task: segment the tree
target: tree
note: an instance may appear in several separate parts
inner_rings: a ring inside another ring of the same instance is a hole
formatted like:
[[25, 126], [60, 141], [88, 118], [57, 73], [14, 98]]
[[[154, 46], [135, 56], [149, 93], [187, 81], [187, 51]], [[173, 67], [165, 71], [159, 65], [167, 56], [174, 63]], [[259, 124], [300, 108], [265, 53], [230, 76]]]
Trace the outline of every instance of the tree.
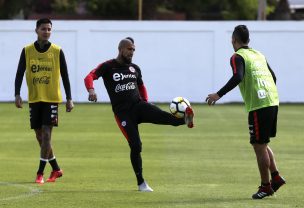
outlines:
[[223, 3], [222, 14], [225, 20], [256, 20], [257, 18], [258, 1], [254, 0], [234, 0], [232, 1], [225, 1], [224, 5]]
[[280, 0], [277, 5], [277, 8], [276, 6], [274, 13], [274, 17], [272, 17], [276, 20], [290, 20], [291, 18], [291, 14], [288, 1], [286, 0]]
[[105, 17], [107, 19], [137, 19], [137, 0], [88, 0], [86, 4], [87, 11], [94, 15], [101, 17]]
[[29, 9], [30, 5], [32, 1], [30, 0], [22, 0], [24, 1], [16, 0], [0, 0], [0, 19], [10, 19], [12, 18], [19, 13], [24, 13], [22, 14], [26, 15]]
[[[185, 12], [188, 20], [257, 20], [257, 16], [258, 0], [192, 0], [188, 1], [182, 0], [167, 0], [166, 3], [167, 7], [175, 11]], [[273, 11], [276, 0], [267, 0], [268, 4], [266, 9], [266, 13], [269, 14], [269, 12]]]
[[77, 0], [53, 0], [53, 3], [51, 5], [52, 9], [57, 13], [71, 14], [75, 13], [77, 6], [80, 2]]
[[[18, 14], [23, 14], [24, 18], [27, 19], [28, 15], [33, 13], [40, 14], [56, 14], [71, 15], [75, 17], [80, 13], [88, 15], [86, 17], [98, 19], [109, 19], [132, 20], [138, 19], [138, 0], [38, 0], [0, 0], [0, 19], [9, 19], [13, 18]], [[144, 20], [152, 20], [157, 19], [157, 15], [164, 12], [172, 14], [176, 13], [185, 14], [187, 20], [257, 20], [258, 1], [266, 1], [266, 0], [142, 0], [143, 4], [143, 13], [142, 15]], [[267, 0], [267, 7], [266, 10], [267, 16], [277, 8], [273, 19], [290, 19], [290, 13], [287, 0], [279, 0], [279, 4], [277, 0]]]

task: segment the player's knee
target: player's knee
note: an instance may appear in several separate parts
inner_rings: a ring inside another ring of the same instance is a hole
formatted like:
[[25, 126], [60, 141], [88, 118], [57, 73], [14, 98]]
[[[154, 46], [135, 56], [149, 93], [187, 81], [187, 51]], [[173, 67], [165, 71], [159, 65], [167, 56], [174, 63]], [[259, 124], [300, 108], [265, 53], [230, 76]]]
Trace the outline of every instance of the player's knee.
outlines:
[[42, 142], [42, 136], [36, 136], [36, 138], [40, 146], [41, 146]]
[[134, 145], [130, 145], [132, 155], [133, 154], [137, 154], [141, 153], [142, 149], [142, 145], [140, 144], [132, 144]]

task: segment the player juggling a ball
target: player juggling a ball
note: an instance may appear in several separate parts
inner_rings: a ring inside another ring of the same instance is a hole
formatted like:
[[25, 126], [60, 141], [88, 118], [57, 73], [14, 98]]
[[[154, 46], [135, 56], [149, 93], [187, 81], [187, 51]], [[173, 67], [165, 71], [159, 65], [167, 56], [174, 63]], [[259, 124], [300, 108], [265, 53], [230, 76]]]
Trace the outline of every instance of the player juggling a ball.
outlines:
[[142, 148], [142, 144], [138, 128], [138, 124], [143, 123], [149, 123], [178, 126], [186, 124], [189, 128], [193, 128], [193, 118], [194, 114], [192, 108], [189, 106], [185, 111], [185, 116], [181, 118], [178, 118], [171, 114], [148, 102], [148, 98], [147, 91], [142, 78], [142, 74], [140, 68], [136, 64], [132, 63], [132, 59], [135, 49], [134, 41], [131, 37], [120, 40], [118, 47], [118, 54], [117, 58], [109, 60], [99, 65], [88, 74], [85, 78], [85, 85], [88, 91], [90, 101], [97, 101], [97, 96], [94, 89], [93, 80], [96, 80], [102, 76], [104, 84], [109, 95], [116, 121], [119, 127], [126, 139], [130, 147], [130, 157], [133, 169], [137, 179], [138, 190], [144, 192], [152, 192], [153, 190], [144, 179], [142, 168], [142, 159], [141, 154]]

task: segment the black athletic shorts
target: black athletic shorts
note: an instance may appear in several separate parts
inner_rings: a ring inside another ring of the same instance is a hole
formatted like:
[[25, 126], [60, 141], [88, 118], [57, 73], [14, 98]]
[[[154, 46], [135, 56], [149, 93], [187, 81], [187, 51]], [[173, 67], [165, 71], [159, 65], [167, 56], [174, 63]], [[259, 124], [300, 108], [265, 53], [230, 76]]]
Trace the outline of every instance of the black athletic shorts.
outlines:
[[42, 102], [39, 102], [35, 103], [29, 103], [30, 118], [31, 128], [32, 129], [39, 129], [44, 125], [54, 126], [58, 126], [58, 103], [50, 103]]
[[151, 123], [155, 124], [168, 125], [177, 126], [185, 124], [184, 118], [178, 118], [154, 105], [148, 102], [140, 101], [132, 106], [128, 111], [115, 112], [115, 118], [118, 125], [128, 142], [131, 149], [141, 152], [141, 147], [142, 145], [138, 129], [138, 124], [143, 123]]
[[253, 144], [257, 143], [260, 144], [266, 144], [270, 142], [270, 137], [274, 137], [276, 136], [277, 126], [277, 122], [278, 106], [271, 106], [249, 112], [248, 120], [250, 137], [250, 143]]

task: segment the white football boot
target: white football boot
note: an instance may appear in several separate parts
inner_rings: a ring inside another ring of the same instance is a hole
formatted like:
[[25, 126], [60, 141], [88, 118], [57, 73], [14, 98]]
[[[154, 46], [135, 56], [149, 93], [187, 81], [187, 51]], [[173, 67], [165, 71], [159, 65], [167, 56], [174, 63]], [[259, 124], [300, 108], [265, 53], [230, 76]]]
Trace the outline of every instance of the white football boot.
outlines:
[[145, 181], [138, 186], [138, 191], [145, 192], [153, 192], [153, 190]]

